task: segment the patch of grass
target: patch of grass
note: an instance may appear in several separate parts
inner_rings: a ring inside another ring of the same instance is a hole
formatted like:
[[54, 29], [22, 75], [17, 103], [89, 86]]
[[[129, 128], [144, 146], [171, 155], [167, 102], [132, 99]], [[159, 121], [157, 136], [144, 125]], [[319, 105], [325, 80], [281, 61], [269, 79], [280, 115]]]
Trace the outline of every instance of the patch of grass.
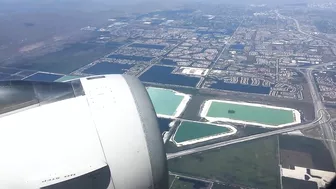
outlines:
[[211, 179], [217, 180], [235, 185], [260, 188], [260, 189], [279, 188], [280, 184], [279, 176], [280, 172], [278, 164], [277, 149], [277, 137], [269, 137], [271, 138], [266, 138], [242, 143], [204, 152], [202, 153], [194, 154], [174, 159], [168, 161], [168, 166], [170, 171]]
[[285, 162], [286, 158], [284, 152], [281, 154], [282, 158], [281, 157], [281, 162], [284, 167], [288, 167], [289, 163], [294, 165], [300, 165], [305, 167], [323, 170], [330, 171], [334, 172], [335, 170], [333, 163], [332, 158], [329, 151], [323, 143], [322, 141], [317, 140], [299, 136], [281, 135], [280, 134], [279, 139], [280, 143], [279, 144], [281, 150], [290, 150], [296, 152], [301, 152], [307, 154], [307, 158], [312, 160], [313, 165], [306, 163], [296, 155], [292, 155], [289, 157], [287, 159], [290, 159], [290, 162]]
[[175, 180], [174, 181], [170, 187], [170, 189], [201, 189], [208, 188], [210, 184], [210, 183], [195, 180], [182, 177], [176, 176]]
[[240, 187], [229, 186], [227, 185], [223, 185], [215, 183], [214, 183], [211, 189], [240, 189]]
[[175, 176], [171, 175], [169, 175], [169, 187], [171, 185], [175, 178]]
[[183, 181], [176, 178], [173, 184], [170, 189], [194, 189], [193, 184], [193, 183]]
[[98, 59], [111, 52], [117, 48], [117, 46], [111, 46], [106, 44], [86, 43], [78, 43], [70, 45], [59, 51], [50, 53], [45, 55], [20, 62], [16, 67], [23, 69], [30, 69], [49, 72], [58, 73], [68, 74], [73, 71]]

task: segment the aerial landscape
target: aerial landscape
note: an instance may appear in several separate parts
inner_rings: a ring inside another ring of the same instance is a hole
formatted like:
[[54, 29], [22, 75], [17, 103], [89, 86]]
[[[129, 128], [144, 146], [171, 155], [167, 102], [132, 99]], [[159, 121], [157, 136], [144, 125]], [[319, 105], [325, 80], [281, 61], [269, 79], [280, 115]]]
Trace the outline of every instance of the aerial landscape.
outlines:
[[[336, 160], [336, 1], [302, 1], [298, 2], [246, 1], [239, 3], [228, 1], [195, 1], [190, 0], [160, 4], [156, 2], [147, 6], [144, 1], [136, 4], [94, 6], [95, 11], [88, 12], [84, 6], [69, 14], [71, 7], [61, 16], [55, 13], [62, 9], [37, 12], [11, 12], [11, 7], [0, 9], [0, 24], [7, 26], [11, 16], [15, 19], [10, 27], [16, 32], [0, 28], [0, 80], [19, 80], [65, 82], [88, 76], [108, 74], [125, 74], [135, 76], [144, 84], [151, 99], [157, 115], [168, 159], [169, 179], [170, 189], [300, 189], [314, 189], [325, 188], [335, 176]], [[39, 28], [41, 24], [49, 22], [50, 26]], [[47, 13], [50, 20], [41, 18]], [[51, 24], [52, 19], [58, 20]]]

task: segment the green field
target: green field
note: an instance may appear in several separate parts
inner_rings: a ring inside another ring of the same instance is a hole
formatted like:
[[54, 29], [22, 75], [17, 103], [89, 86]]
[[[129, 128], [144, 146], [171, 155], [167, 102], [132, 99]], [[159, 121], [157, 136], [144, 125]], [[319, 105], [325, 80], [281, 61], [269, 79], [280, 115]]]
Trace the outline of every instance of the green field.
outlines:
[[[275, 126], [294, 122], [294, 116], [292, 111], [286, 110], [277, 109], [261, 107], [252, 106], [244, 105], [213, 101], [206, 115], [207, 117], [224, 118], [240, 121], [250, 122]], [[229, 113], [230, 109], [234, 111], [234, 113]]]
[[189, 182], [182, 181], [177, 178], [175, 178], [175, 179], [171, 186], [170, 185], [170, 189], [194, 189], [194, 184]]
[[193, 122], [183, 121], [178, 128], [174, 137], [174, 140], [179, 143], [191, 140], [205, 137], [212, 136], [217, 134], [230, 132], [230, 129], [226, 127], [202, 123]]
[[158, 88], [148, 87], [147, 90], [155, 109], [156, 113], [159, 114], [164, 115], [173, 116], [176, 110], [182, 101], [183, 100], [183, 96], [181, 96], [175, 95], [175, 92], [173, 90], [165, 89]]
[[194, 180], [189, 179], [177, 176], [176, 176], [174, 180], [170, 183], [169, 188], [172, 189], [202, 189], [209, 188], [210, 183]]
[[171, 175], [169, 175], [169, 187], [171, 185], [175, 178], [175, 176]]
[[218, 149], [196, 154], [189, 155], [169, 160], [168, 165], [170, 171], [187, 175], [188, 175], [217, 180], [234, 185], [246, 186], [263, 189], [278, 189], [280, 186], [280, 182], [279, 178], [280, 174], [279, 165], [277, 154], [278, 150], [277, 137], [271, 137], [232, 145]]
[[56, 52], [49, 53], [42, 56], [37, 57], [25, 60], [17, 63], [15, 67], [23, 69], [28, 69], [56, 73], [68, 74], [94, 61], [99, 59], [108, 54], [123, 44], [103, 44], [91, 42], [87, 43], [80, 43], [70, 44], [64, 47], [63, 49]]
[[214, 183], [211, 189], [240, 189], [242, 188], [228, 185], [223, 185], [216, 183]]

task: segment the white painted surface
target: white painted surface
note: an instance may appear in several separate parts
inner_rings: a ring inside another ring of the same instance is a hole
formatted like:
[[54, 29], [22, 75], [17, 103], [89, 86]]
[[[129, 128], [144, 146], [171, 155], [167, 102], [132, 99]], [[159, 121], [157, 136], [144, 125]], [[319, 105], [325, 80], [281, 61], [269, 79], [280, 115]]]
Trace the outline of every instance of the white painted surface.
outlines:
[[[0, 180], [1, 188], [37, 188], [73, 178], [86, 173], [91, 172], [106, 165], [103, 153], [90, 113], [85, 97], [78, 97], [30, 109], [0, 118], [0, 149], [1, 153], [0, 170]], [[71, 174], [76, 174], [76, 176], [64, 177]], [[49, 181], [47, 180], [58, 178], [58, 179]], [[15, 182], [15, 186], [11, 185]]]
[[289, 132], [286, 134], [291, 135], [304, 136], [304, 134], [299, 130], [295, 131]]
[[130, 90], [124, 78], [120, 75], [105, 76], [107, 77], [104, 79], [98, 79], [88, 80], [85, 78], [80, 79], [87, 96], [89, 105], [90, 105], [93, 118], [96, 126], [105, 152], [107, 162], [110, 168], [113, 181], [111, 179], [111, 186], [114, 185], [114, 187], [120, 189], [147, 188], [152, 183], [151, 166], [149, 160], [149, 156], [144, 134], [142, 128], [142, 124]]
[[181, 67], [183, 75], [184, 74], [199, 76], [203, 76], [207, 75], [207, 74], [209, 71], [209, 69], [203, 68], [186, 67], [185, 67]]
[[183, 96], [183, 98], [181, 102], [177, 108], [173, 116], [175, 118], [179, 117], [182, 114], [191, 98], [191, 95], [186, 94], [177, 92], [175, 92], [175, 95], [179, 96]]
[[[281, 170], [282, 176], [296, 179], [301, 180], [305, 180], [305, 175], [309, 177], [309, 181], [316, 182], [319, 187], [319, 188], [324, 187], [325, 187], [327, 183], [328, 183], [334, 178], [336, 174], [333, 172], [326, 171], [313, 169], [310, 169], [311, 173], [311, 175], [308, 175], [307, 172], [307, 168], [299, 167], [300, 166], [295, 166], [294, 170], [283, 168]], [[311, 177], [313, 176], [317, 176], [322, 177], [322, 179]]]
[[[156, 139], [162, 140], [151, 103], [145, 103], [146, 107], [142, 109], [140, 118], [140, 111], [135, 102], [135, 95], [144, 102], [150, 102], [143, 86], [137, 85], [129, 86], [124, 77], [120, 75], [110, 75], [103, 78], [80, 78], [86, 95], [30, 108], [1, 115], [0, 120], [0, 188], [21, 189], [39, 188], [75, 178], [108, 165], [111, 173], [111, 179], [108, 189], [119, 189], [150, 188], [155, 183], [157, 188], [164, 177], [166, 156], [163, 151], [163, 146], [158, 143]], [[141, 92], [131, 91], [130, 87], [136, 87]], [[149, 153], [156, 154], [153, 158], [149, 160]], [[145, 127], [147, 131], [147, 136], [144, 131]], [[148, 143], [149, 140], [155, 144]]]

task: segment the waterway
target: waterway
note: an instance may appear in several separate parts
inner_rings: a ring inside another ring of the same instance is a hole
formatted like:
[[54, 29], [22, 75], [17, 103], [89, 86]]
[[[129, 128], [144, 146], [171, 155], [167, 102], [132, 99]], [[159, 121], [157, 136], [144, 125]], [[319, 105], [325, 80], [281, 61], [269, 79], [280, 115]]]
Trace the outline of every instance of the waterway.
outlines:
[[98, 59], [115, 50], [118, 47], [112, 46], [114, 47], [105, 46], [104, 44], [94, 43], [78, 43], [72, 44], [67, 46], [61, 50], [56, 52], [49, 53], [42, 56], [21, 60], [11, 65], [19, 69], [39, 70], [40, 71], [55, 73], [68, 74]]
[[230, 48], [230, 49], [239, 50], [243, 50], [245, 46], [242, 44], [233, 44], [235, 45], [231, 45]]
[[174, 67], [170, 67], [154, 65], [148, 70], [139, 77], [140, 80], [146, 82], [159, 83], [163, 84], [178, 85], [184, 86], [197, 87], [196, 86], [200, 80], [200, 78], [193, 77], [189, 77], [184, 75], [172, 74], [172, 71], [176, 68]]
[[232, 27], [232, 28], [223, 29], [224, 31], [203, 31], [199, 30], [195, 32], [202, 35], [210, 35], [208, 34], [213, 35], [232, 35], [236, 29], [236, 27]]
[[159, 128], [161, 133], [163, 133], [169, 131], [170, 128], [169, 125], [173, 120], [171, 119], [162, 118], [158, 118]]
[[143, 48], [156, 49], [163, 50], [165, 47], [165, 45], [161, 45], [149, 44], [144, 44], [136, 43], [129, 46], [134, 47]]
[[150, 57], [138, 56], [127, 55], [117, 54], [113, 54], [109, 56], [108, 57], [108, 58], [123, 59], [129, 60], [142, 61], [150, 61], [154, 58]]
[[126, 64], [113, 63], [105, 62], [101, 62], [83, 71], [83, 73], [96, 75], [113, 74], [122, 74], [124, 73], [134, 65]]
[[218, 80], [216, 83], [211, 84], [210, 88], [221, 90], [226, 90], [240, 92], [252, 93], [259, 94], [269, 94], [271, 90], [271, 88], [270, 87], [258, 86], [247, 85], [237, 84], [227, 83]]
[[174, 61], [170, 59], [162, 59], [160, 63], [162, 64], [169, 65], [177, 66], [177, 62]]

